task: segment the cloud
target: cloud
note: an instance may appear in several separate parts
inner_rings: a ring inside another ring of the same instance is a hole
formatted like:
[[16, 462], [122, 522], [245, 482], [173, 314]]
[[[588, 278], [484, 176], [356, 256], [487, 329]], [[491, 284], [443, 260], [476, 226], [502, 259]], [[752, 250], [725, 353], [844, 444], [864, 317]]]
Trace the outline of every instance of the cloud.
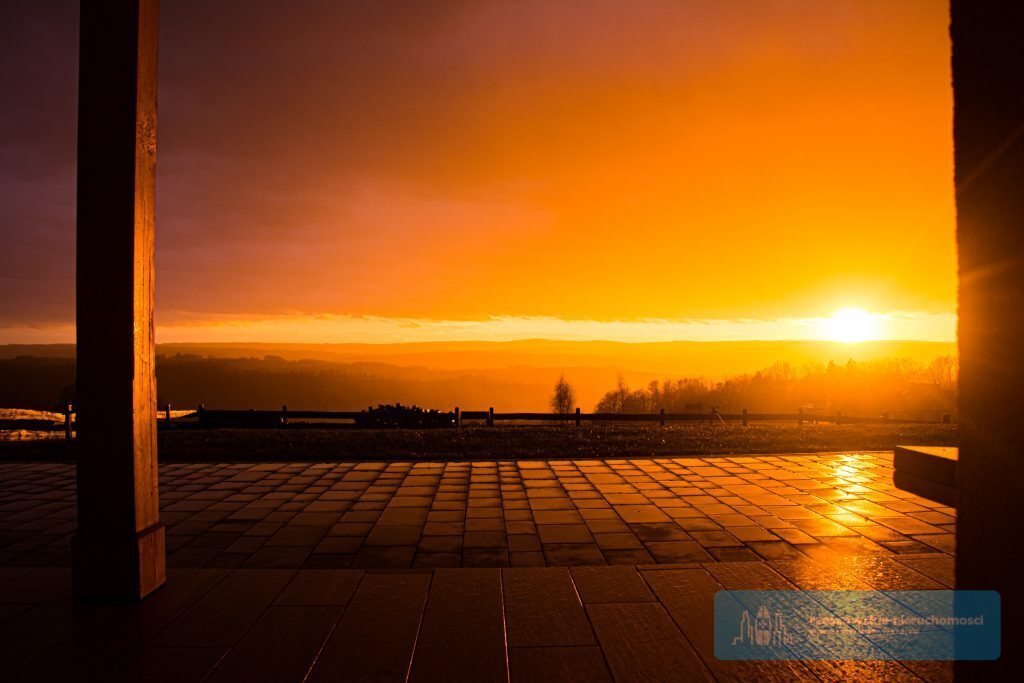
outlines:
[[[950, 311], [955, 298], [948, 37], [945, 7], [933, 2], [729, 3], [597, 0], [300, 2], [176, 0], [162, 3], [157, 218], [157, 296], [161, 320], [177, 324], [192, 316], [350, 315], [408, 319], [563, 318], [582, 320], [808, 317], [855, 301], [876, 310]], [[0, 298], [0, 324], [69, 322], [73, 308], [76, 2], [18, 0], [0, 8], [0, 86], [18, 94], [0, 116], [0, 287], [18, 295]]]

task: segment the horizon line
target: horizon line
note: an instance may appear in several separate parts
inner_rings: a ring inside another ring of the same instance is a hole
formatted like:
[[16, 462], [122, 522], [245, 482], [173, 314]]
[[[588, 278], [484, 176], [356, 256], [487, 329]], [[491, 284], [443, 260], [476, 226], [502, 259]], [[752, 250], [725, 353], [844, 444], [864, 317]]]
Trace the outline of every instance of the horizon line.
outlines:
[[[799, 338], [757, 339], [720, 339], [702, 340], [684, 339], [654, 340], [576, 339], [541, 338], [536, 337], [515, 339], [465, 339], [410, 341], [386, 341], [370, 342], [340, 341], [308, 342], [239, 339], [222, 341], [157, 341], [156, 346], [367, 346], [408, 346], [476, 344], [496, 345], [507, 344], [521, 344], [535, 342], [577, 344], [608, 344], [631, 345], [677, 344], [785, 344], [789, 343], [812, 344], [830, 344], [840, 346], [855, 346], [871, 344], [896, 344], [903, 343], [926, 344], [957, 344], [957, 339], [892, 338], [845, 341], [829, 339]], [[0, 340], [0, 347], [33, 346], [45, 347], [76, 346], [76, 341], [21, 342]]]
[[[957, 314], [895, 311], [883, 313], [862, 311], [871, 332], [860, 339], [843, 339], [834, 334], [835, 316], [713, 319], [647, 319], [605, 320], [569, 319], [550, 316], [492, 316], [484, 319], [458, 320], [342, 315], [284, 315], [249, 318], [233, 316], [156, 325], [156, 343], [289, 344], [303, 343], [322, 344], [485, 343], [543, 341], [554, 342], [661, 343], [673, 342], [790, 342], [813, 341], [852, 344], [874, 341], [956, 342]], [[0, 325], [0, 343], [9, 345], [74, 343], [76, 326], [70, 323]]]

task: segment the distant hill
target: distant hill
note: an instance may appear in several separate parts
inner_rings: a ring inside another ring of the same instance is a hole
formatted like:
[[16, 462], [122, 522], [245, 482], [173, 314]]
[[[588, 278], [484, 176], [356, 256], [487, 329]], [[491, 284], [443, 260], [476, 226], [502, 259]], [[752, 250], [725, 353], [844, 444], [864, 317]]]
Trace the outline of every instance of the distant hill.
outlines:
[[[359, 409], [372, 404], [398, 401], [441, 408], [457, 405], [471, 409], [546, 410], [548, 395], [560, 373], [576, 388], [578, 403], [588, 410], [615, 384], [619, 375], [631, 386], [642, 386], [653, 380], [703, 377], [712, 380], [756, 371], [782, 361], [797, 367], [903, 357], [927, 365], [933, 358], [956, 353], [955, 343], [904, 341], [886, 341], [851, 344], [811, 341], [622, 343], [618, 342], [529, 340], [512, 342], [449, 342], [398, 344], [275, 344], [271, 343], [167, 344], [157, 346], [160, 399], [183, 407], [204, 401], [209, 407], [270, 408], [286, 403], [295, 408]], [[9, 407], [53, 408], [73, 377], [74, 345], [0, 345], [0, 403]], [[50, 362], [28, 361], [13, 363], [11, 359], [28, 356]], [[209, 359], [253, 359], [247, 362], [213, 362]], [[29, 404], [17, 398], [31, 396]]]
[[[660, 374], [718, 377], [752, 371], [780, 361], [795, 365], [840, 363], [888, 358], [906, 358], [925, 363], [938, 356], [956, 354], [956, 342], [878, 341], [852, 344], [820, 341], [752, 341], [628, 343], [624, 342], [526, 340], [507, 342], [425, 342], [401, 344], [352, 344], [205, 343], [159, 344], [157, 353], [162, 355], [189, 354], [221, 358], [278, 356], [290, 360], [316, 360], [334, 362], [380, 362], [396, 365], [451, 369], [484, 369], [525, 365], [544, 367], [614, 366], [624, 370]], [[74, 344], [49, 345], [0, 345], [0, 359], [20, 356], [74, 358]]]

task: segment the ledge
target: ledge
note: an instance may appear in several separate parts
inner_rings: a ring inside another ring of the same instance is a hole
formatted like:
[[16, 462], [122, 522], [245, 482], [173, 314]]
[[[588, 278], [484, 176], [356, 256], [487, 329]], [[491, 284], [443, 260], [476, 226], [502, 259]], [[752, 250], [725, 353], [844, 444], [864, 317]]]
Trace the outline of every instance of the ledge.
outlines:
[[894, 452], [894, 483], [898, 488], [952, 507], [956, 507], [956, 492], [958, 448], [951, 447], [897, 446]]

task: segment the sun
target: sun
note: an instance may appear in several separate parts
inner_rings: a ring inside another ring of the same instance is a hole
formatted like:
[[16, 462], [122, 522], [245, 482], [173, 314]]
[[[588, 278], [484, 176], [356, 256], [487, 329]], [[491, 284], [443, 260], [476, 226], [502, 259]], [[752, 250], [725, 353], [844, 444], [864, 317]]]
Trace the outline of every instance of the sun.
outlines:
[[822, 329], [823, 338], [833, 341], [851, 343], [877, 339], [879, 332], [878, 317], [859, 307], [844, 307], [835, 312], [831, 317], [824, 319]]

